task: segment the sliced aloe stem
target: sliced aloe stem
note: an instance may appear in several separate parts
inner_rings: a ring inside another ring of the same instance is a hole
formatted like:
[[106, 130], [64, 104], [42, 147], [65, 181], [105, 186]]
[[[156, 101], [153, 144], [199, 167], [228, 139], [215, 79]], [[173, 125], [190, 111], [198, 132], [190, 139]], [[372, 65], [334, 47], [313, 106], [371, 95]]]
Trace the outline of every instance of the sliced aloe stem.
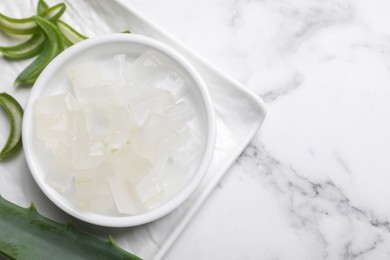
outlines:
[[10, 123], [10, 131], [6, 142], [3, 148], [0, 153], [0, 160], [12, 155], [19, 149], [21, 148], [22, 144], [21, 132], [22, 124], [23, 110], [19, 103], [11, 96], [9, 94], [2, 92], [4, 93], [0, 93], [0, 104], [6, 112]]
[[[0, 28], [9, 33], [18, 34], [31, 34], [36, 32], [40, 30], [36, 23], [34, 21], [33, 17], [19, 19], [6, 16], [0, 13]], [[39, 15], [43, 17], [54, 23], [59, 19], [66, 10], [66, 6], [63, 2], [48, 9]]]
[[40, 74], [45, 67], [49, 64], [51, 60], [64, 50], [64, 45], [61, 36], [61, 34], [58, 29], [54, 24], [47, 20], [43, 18], [35, 15], [32, 19], [41, 27], [43, 32], [45, 36], [45, 41], [44, 46], [42, 51], [39, 55], [26, 69], [21, 72], [15, 81], [15, 85], [24, 84], [33, 84]]
[[[88, 39], [88, 38], [77, 31], [68, 24], [61, 20], [58, 20], [56, 24], [63, 36], [63, 39], [66, 46], [70, 46], [75, 44], [83, 40]], [[48, 4], [43, 0], [39, 0], [37, 8], [37, 12], [39, 16], [49, 8]]]
[[6, 200], [0, 196], [0, 259], [2, 254], [11, 259], [36, 259], [77, 260], [98, 259], [119, 260], [121, 259], [136, 260], [142, 259], [120, 248], [110, 236], [108, 241], [104, 241], [80, 231], [70, 222], [67, 224], [60, 224], [40, 215], [33, 204], [28, 208], [22, 208]]
[[39, 0], [37, 7], [37, 14], [40, 15], [42, 14], [49, 9], [49, 5], [43, 0]]
[[4, 56], [10, 59], [25, 59], [33, 57], [39, 54], [43, 47], [44, 42], [45, 38], [43, 34], [44, 33], [39, 32], [34, 34], [31, 38], [22, 43], [12, 46], [0, 46], [0, 52], [2, 52]]
[[75, 44], [81, 41], [88, 39], [89, 38], [85, 36], [78, 32], [73, 28], [62, 20], [58, 20], [56, 24], [63, 36], [65, 41], [66, 45], [70, 46]]

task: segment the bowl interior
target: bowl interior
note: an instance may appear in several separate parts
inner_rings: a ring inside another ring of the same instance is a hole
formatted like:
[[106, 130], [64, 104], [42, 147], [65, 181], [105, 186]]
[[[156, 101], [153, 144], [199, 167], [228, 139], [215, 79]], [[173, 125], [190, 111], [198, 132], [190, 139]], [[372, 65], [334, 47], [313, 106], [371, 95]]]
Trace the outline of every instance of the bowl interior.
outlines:
[[[93, 224], [116, 227], [125, 226], [132, 226], [147, 223], [165, 215], [182, 203], [193, 191], [199, 183], [207, 168], [212, 156], [215, 139], [215, 119], [210, 97], [200, 76], [192, 66], [178, 53], [161, 43], [146, 37], [134, 35], [115, 34], [107, 36], [97, 37], [80, 43], [67, 49], [53, 60], [40, 75], [33, 88], [25, 112], [23, 123], [23, 141], [28, 165], [36, 182], [45, 194], [59, 207], [74, 217]], [[33, 110], [34, 101], [38, 98], [64, 93], [68, 91], [72, 92], [72, 87], [69, 80], [69, 71], [74, 65], [93, 60], [98, 61], [110, 60], [116, 55], [125, 54], [128, 61], [134, 60], [147, 50], [153, 50], [160, 53], [167, 58], [168, 62], [176, 67], [190, 84], [179, 100], [184, 100], [190, 103], [196, 111], [195, 118], [191, 121], [190, 126], [201, 140], [202, 157], [191, 166], [190, 177], [175, 196], [158, 206], [144, 213], [132, 216], [121, 214], [103, 215], [80, 210], [71, 199], [62, 195], [45, 183], [45, 178], [51, 168], [51, 154], [42, 141], [36, 137]]]

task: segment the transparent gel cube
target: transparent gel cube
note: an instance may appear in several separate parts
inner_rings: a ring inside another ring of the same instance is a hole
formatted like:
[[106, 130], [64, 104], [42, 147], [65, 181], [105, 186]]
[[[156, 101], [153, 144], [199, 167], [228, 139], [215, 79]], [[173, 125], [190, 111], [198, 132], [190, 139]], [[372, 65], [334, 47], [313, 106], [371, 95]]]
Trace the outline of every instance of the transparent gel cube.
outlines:
[[96, 153], [96, 150], [90, 150], [91, 138], [88, 132], [87, 127], [84, 116], [81, 114], [75, 114], [70, 120], [70, 146], [71, 158], [72, 166], [76, 169], [97, 168], [104, 160], [104, 155]]
[[127, 107], [115, 104], [111, 104], [109, 112], [110, 116], [111, 135], [109, 141], [109, 148], [119, 148], [121, 147], [130, 141], [131, 137], [138, 133], [138, 125], [127, 108]]
[[94, 61], [89, 61], [87, 62], [78, 64], [73, 68], [70, 71], [69, 77], [72, 85], [75, 92], [83, 88], [86, 88], [94, 86], [99, 82], [100, 82], [104, 79], [103, 74], [104, 76], [104, 71], [102, 67], [98, 65], [98, 63]]
[[170, 158], [182, 164], [183, 165], [190, 165], [194, 163], [199, 160], [202, 154], [203, 150], [202, 142], [200, 138], [190, 129], [191, 133], [190, 139], [184, 144], [180, 147], [171, 152]]
[[93, 104], [109, 104], [111, 101], [113, 97], [112, 89], [112, 85], [109, 83], [103, 83], [101, 84], [95, 85], [91, 87], [85, 88], [81, 88], [77, 90], [75, 90], [75, 94], [79, 101], [81, 106], [84, 107], [92, 103]]
[[115, 171], [116, 175], [127, 179], [134, 184], [138, 183], [139, 181], [147, 175], [151, 168], [151, 164], [150, 164], [149, 160], [139, 154], [128, 144], [127, 144], [119, 149], [115, 150], [115, 149], [110, 152], [109, 157], [109, 161], [112, 165]]
[[189, 177], [189, 175], [190, 167], [177, 162], [170, 161], [166, 166], [165, 168], [158, 172], [158, 176], [159, 182], [161, 189], [165, 191], [165, 196], [170, 196], [176, 193], [181, 188], [182, 188], [185, 183]]
[[158, 115], [151, 115], [142, 127], [139, 133], [133, 141], [132, 144], [136, 151], [142, 155], [150, 159], [155, 157], [156, 153], [160, 148], [160, 144], [166, 139], [170, 136], [174, 134], [170, 127], [169, 121], [163, 117]]
[[163, 191], [160, 185], [160, 183], [156, 175], [152, 172], [151, 172], [141, 180], [136, 186], [136, 190], [139, 197], [142, 203], [147, 207], [149, 207], [155, 203], [161, 196]]
[[176, 100], [177, 100], [183, 96], [184, 96], [188, 89], [189, 84], [187, 80], [186, 80], [182, 77], [175, 71], [170, 68], [165, 71], [161, 73], [159, 79], [149, 84], [156, 88], [163, 89], [171, 92]]
[[63, 94], [55, 95], [41, 98], [37, 99], [34, 104], [34, 115], [53, 115], [62, 114], [71, 111], [76, 111], [80, 109], [79, 103], [71, 93], [65, 93]]
[[153, 51], [146, 51], [139, 57], [133, 62], [128, 65], [124, 74], [125, 80], [135, 87], [142, 88], [148, 87], [151, 83], [160, 80], [167, 71], [168, 68], [166, 67], [158, 56], [157, 52]]
[[171, 107], [166, 110], [163, 114], [172, 124], [174, 128], [174, 129], [179, 130], [185, 126], [187, 122], [191, 121], [194, 117], [195, 115], [195, 111], [191, 105], [187, 102], [181, 101], [183, 102], [178, 102], [176, 105]]
[[120, 176], [113, 176], [108, 179], [110, 188], [113, 195], [113, 197], [116, 207], [120, 213], [127, 214], [135, 215], [145, 211], [145, 209], [135, 189], [134, 185], [125, 178]]
[[68, 125], [69, 127], [68, 118], [68, 113], [62, 113], [64, 114], [46, 115], [35, 115], [35, 126], [36, 134], [40, 139], [47, 140], [54, 140], [58, 141], [58, 139], [67, 139], [68, 135]]
[[174, 98], [170, 92], [165, 90], [159, 89], [153, 89], [143, 93], [135, 97], [131, 98], [130, 102], [130, 106], [133, 113], [138, 123], [141, 124], [145, 121], [148, 115], [155, 114], [161, 114], [170, 107], [174, 106], [175, 102]]
[[109, 169], [106, 164], [105, 166], [92, 170], [79, 171], [75, 176], [75, 183], [77, 198], [77, 202], [80, 208], [96, 212], [106, 212], [113, 208], [114, 202], [112, 193], [109, 185], [108, 178], [112, 177], [112, 174], [110, 174], [110, 167]]
[[85, 121], [87, 134], [94, 140], [100, 141], [104, 143], [108, 141], [111, 135], [111, 123], [110, 114], [108, 110], [110, 106], [103, 104], [88, 104], [83, 111]]

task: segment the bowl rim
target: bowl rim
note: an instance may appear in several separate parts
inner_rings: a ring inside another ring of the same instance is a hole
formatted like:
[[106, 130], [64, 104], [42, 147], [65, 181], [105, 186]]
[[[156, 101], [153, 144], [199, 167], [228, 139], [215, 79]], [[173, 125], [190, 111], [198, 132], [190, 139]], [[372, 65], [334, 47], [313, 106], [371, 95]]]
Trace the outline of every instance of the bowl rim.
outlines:
[[[83, 41], [70, 47], [58, 55], [43, 71], [35, 83], [31, 91], [25, 110], [23, 119], [22, 132], [23, 145], [28, 167], [35, 181], [46, 196], [58, 207], [70, 215], [85, 222], [101, 226], [112, 227], [129, 227], [149, 223], [166, 215], [182, 204], [196, 189], [205, 175], [213, 156], [216, 139], [216, 118], [211, 96], [206, 84], [199, 73], [190, 62], [185, 59], [182, 55], [172, 48], [161, 42], [145, 36], [130, 34], [110, 34], [108, 35], [98, 36]], [[61, 67], [62, 62], [67, 60], [76, 55], [84, 50], [102, 45], [116, 44], [117, 43], [135, 43], [147, 46], [160, 51], [174, 60], [186, 71], [195, 83], [201, 95], [206, 113], [206, 119], [207, 125], [205, 149], [198, 168], [189, 183], [179, 192], [161, 205], [144, 213], [138, 215], [110, 216], [101, 215], [94, 213], [89, 214], [74, 207], [66, 205], [56, 198], [53, 192], [49, 187], [38, 172], [38, 162], [36, 161], [31, 147], [32, 140], [28, 140], [28, 133], [31, 126], [33, 115], [33, 102], [39, 95], [38, 90], [43, 87], [41, 82], [51, 77], [54, 71]]]

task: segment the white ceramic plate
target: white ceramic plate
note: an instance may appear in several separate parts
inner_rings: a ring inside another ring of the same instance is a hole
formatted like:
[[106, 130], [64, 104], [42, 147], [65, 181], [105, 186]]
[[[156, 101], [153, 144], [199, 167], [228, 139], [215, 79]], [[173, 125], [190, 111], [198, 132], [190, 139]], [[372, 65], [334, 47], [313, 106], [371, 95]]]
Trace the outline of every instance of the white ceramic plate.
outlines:
[[[93, 233], [106, 238], [110, 233], [122, 247], [146, 259], [160, 259], [170, 247], [198, 210], [211, 192], [253, 137], [264, 120], [266, 112], [265, 107], [261, 99], [239, 83], [235, 81], [169, 35], [161, 28], [144, 17], [136, 10], [121, 0], [111, 0], [108, 9], [106, 1], [92, 0], [65, 0], [68, 6], [64, 20], [77, 26], [88, 35], [122, 31], [128, 28], [133, 33], [148, 36], [166, 43], [187, 58], [200, 73], [207, 84], [212, 97], [217, 117], [217, 139], [213, 158], [208, 171], [202, 183], [183, 205], [164, 218], [134, 229], [107, 229], [84, 225], [83, 227]], [[0, 192], [6, 198], [21, 205], [26, 206], [33, 200], [40, 212], [54, 219], [65, 221], [67, 217], [46, 199], [29, 174], [25, 159], [21, 152], [18, 157], [7, 163], [0, 164]], [[26, 63], [20, 63], [11, 65], [6, 61], [0, 62], [3, 72], [0, 77], [5, 87], [9, 85], [8, 91], [24, 104], [29, 95], [29, 91], [13, 91], [12, 86], [13, 81]], [[15, 0], [7, 3], [14, 8], [8, 8], [7, 14], [12, 15], [12, 11], [16, 11], [21, 6], [25, 7], [25, 13], [32, 13], [35, 9], [34, 2], [28, 2], [21, 0]], [[23, 15], [15, 12], [14, 17]]]

